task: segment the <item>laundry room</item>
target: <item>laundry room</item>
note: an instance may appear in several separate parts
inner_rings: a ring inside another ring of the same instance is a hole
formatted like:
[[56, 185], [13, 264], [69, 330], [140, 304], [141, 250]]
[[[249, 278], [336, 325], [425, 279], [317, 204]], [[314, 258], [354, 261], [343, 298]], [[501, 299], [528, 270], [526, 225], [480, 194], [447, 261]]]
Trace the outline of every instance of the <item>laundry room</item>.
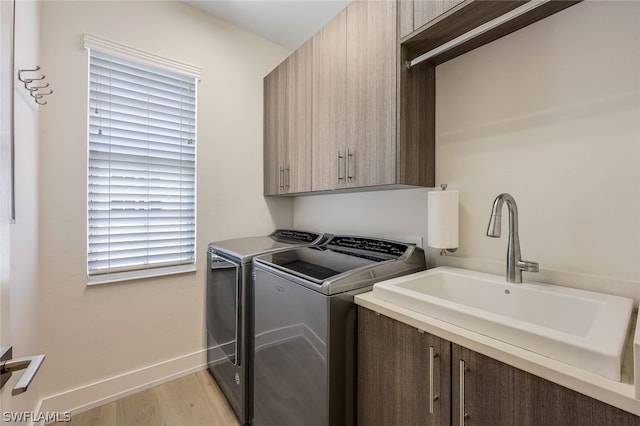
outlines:
[[[2, 164], [0, 346], [3, 350], [2, 422], [97, 424], [273, 425], [474, 424], [540, 424], [539, 412], [574, 425], [640, 423], [640, 337], [635, 337], [640, 277], [640, 1], [445, 1], [441, 0], [263, 1], [51, 1], [5, 0], [0, 11]], [[577, 421], [584, 412], [595, 413], [591, 423]]]

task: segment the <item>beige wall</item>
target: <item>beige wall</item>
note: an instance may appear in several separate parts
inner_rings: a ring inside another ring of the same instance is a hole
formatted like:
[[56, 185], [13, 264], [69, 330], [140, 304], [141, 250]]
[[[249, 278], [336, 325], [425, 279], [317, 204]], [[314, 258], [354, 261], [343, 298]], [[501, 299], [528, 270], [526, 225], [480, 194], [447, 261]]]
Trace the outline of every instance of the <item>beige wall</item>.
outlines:
[[506, 252], [506, 239], [492, 239], [484, 236], [493, 198], [501, 192], [510, 192], [518, 202], [522, 251], [524, 258], [539, 261], [544, 270], [565, 271], [640, 282], [640, 269], [636, 267], [640, 259], [640, 54], [640, 3], [587, 1], [496, 42], [440, 66], [437, 70], [437, 179], [461, 190], [460, 257], [502, 260]]
[[[409, 239], [426, 236], [426, 189], [314, 196], [264, 201], [262, 194], [262, 77], [289, 53], [283, 49], [176, 2], [70, 2], [44, 1], [41, 8], [41, 63], [56, 93], [40, 111], [39, 198], [28, 202], [39, 204], [39, 256], [37, 273], [40, 283], [40, 347], [48, 356], [41, 374], [41, 394], [53, 409], [69, 409], [153, 381], [201, 364], [204, 345], [203, 311], [204, 251], [211, 240], [267, 233], [278, 225], [326, 231]], [[503, 268], [507, 240], [492, 240], [484, 236], [492, 199], [501, 192], [512, 192], [519, 204], [523, 256], [541, 262], [541, 277], [553, 270], [627, 282], [640, 289], [640, 94], [640, 28], [640, 5], [636, 2], [585, 2], [437, 68], [437, 181], [460, 191], [461, 214], [459, 259], [469, 259]], [[198, 178], [198, 274], [86, 288], [86, 57], [81, 37], [84, 32], [201, 67], [204, 75], [199, 91]], [[167, 369], [154, 369], [154, 365], [167, 365]]]
[[[20, 82], [14, 91], [15, 149], [15, 158], [16, 222], [11, 225], [10, 280], [11, 284], [10, 305], [11, 342], [14, 358], [34, 355], [42, 353], [42, 346], [38, 340], [39, 333], [38, 284], [39, 271], [37, 267], [38, 257], [37, 247], [38, 241], [38, 173], [37, 167], [38, 147], [38, 107]], [[15, 4], [15, 68], [22, 69], [32, 68], [38, 64], [39, 44], [39, 8], [36, 2], [19, 0]], [[38, 386], [40, 382], [38, 376], [27, 392], [11, 398], [11, 410], [15, 412], [32, 411], [36, 408], [39, 397]], [[16, 373], [8, 386], [14, 385], [22, 373]]]
[[[436, 181], [460, 191], [460, 250], [446, 262], [503, 274], [507, 243], [506, 238], [492, 239], [485, 236], [493, 198], [503, 192], [510, 192], [518, 203], [520, 214], [520, 235], [523, 257], [541, 263], [542, 273], [524, 276], [556, 282], [567, 280], [572, 286], [614, 291], [603, 283], [613, 282], [625, 288], [615, 292], [640, 295], [640, 78], [640, 3], [585, 1], [547, 19], [437, 67], [436, 120]], [[317, 223], [317, 229], [377, 235], [395, 234], [400, 226], [402, 233], [424, 234], [426, 215], [426, 190], [347, 194], [296, 198], [294, 205], [295, 225], [307, 227]]]
[[[39, 271], [41, 284], [40, 310], [41, 314], [40, 337], [47, 359], [42, 371], [41, 388], [47, 410], [70, 409], [155, 381], [201, 366], [204, 361], [204, 312], [205, 253], [208, 242], [221, 239], [270, 233], [276, 226], [292, 226], [292, 200], [263, 200], [262, 191], [262, 78], [289, 54], [287, 50], [177, 2], [146, 2], [44, 1], [41, 7], [42, 66], [55, 92], [41, 110]], [[178, 276], [86, 287], [86, 258], [87, 56], [82, 39], [83, 32], [203, 68], [198, 95], [198, 184], [197, 273]]]
[[365, 192], [342, 194], [319, 195], [300, 197], [296, 197], [294, 203], [294, 222], [296, 228], [313, 230], [338, 234], [348, 234], [379, 237], [393, 239], [400, 239], [416, 243], [422, 239], [426, 242], [427, 228], [426, 212], [427, 208], [427, 188], [416, 188], [414, 189], [391, 190], [376, 192]]

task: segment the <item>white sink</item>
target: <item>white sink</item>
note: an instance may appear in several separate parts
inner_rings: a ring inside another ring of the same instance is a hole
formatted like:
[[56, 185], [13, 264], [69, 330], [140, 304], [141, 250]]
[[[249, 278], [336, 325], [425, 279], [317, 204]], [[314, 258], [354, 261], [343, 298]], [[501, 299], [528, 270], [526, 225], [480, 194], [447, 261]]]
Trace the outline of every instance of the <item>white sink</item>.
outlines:
[[440, 267], [378, 283], [372, 288], [374, 297], [531, 351], [620, 382], [621, 362], [633, 306], [632, 299], [547, 284], [531, 283], [515, 284], [506, 282], [505, 277], [450, 267]]

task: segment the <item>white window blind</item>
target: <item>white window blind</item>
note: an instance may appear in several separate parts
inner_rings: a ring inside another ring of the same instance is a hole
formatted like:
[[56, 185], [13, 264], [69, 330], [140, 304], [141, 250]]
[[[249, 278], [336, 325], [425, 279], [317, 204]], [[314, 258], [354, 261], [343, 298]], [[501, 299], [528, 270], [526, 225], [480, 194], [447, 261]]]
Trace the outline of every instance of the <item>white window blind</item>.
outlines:
[[196, 81], [193, 77], [89, 48], [90, 79], [89, 98], [88, 208], [88, 276], [145, 270], [154, 271], [158, 268], [195, 263], [195, 251]]

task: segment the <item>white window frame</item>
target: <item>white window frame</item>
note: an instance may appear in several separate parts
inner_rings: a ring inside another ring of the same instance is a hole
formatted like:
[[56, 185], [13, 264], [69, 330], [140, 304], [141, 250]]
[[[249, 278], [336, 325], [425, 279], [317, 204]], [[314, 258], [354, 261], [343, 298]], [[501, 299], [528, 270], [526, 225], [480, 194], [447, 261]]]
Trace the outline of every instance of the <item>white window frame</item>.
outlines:
[[[87, 222], [87, 279], [88, 285], [100, 284], [169, 275], [196, 271], [197, 223], [197, 175], [197, 149], [196, 151], [196, 163], [194, 167], [194, 217], [195, 221], [193, 235], [194, 248], [193, 259], [174, 264], [156, 266], [150, 265], [141, 265], [120, 270], [113, 268], [104, 272], [89, 271], [90, 242], [89, 227], [90, 215], [88, 207]], [[200, 79], [201, 72], [199, 68], [106, 40], [90, 35], [84, 34], [84, 46], [87, 50], [88, 65], [87, 76], [89, 76], [89, 67], [92, 48], [103, 53], [120, 57], [124, 59], [136, 61], [162, 69], [178, 73], [193, 78], [196, 85], [195, 90], [196, 111], [195, 116], [197, 118], [197, 84]], [[89, 118], [90, 110], [88, 97], [87, 110], [88, 115], [87, 124], [87, 137], [89, 137], [90, 122]], [[87, 139], [87, 172], [89, 172], [89, 139]], [[87, 174], [87, 206], [89, 206], [89, 174]], [[88, 80], [87, 89], [91, 87], [90, 80]]]

